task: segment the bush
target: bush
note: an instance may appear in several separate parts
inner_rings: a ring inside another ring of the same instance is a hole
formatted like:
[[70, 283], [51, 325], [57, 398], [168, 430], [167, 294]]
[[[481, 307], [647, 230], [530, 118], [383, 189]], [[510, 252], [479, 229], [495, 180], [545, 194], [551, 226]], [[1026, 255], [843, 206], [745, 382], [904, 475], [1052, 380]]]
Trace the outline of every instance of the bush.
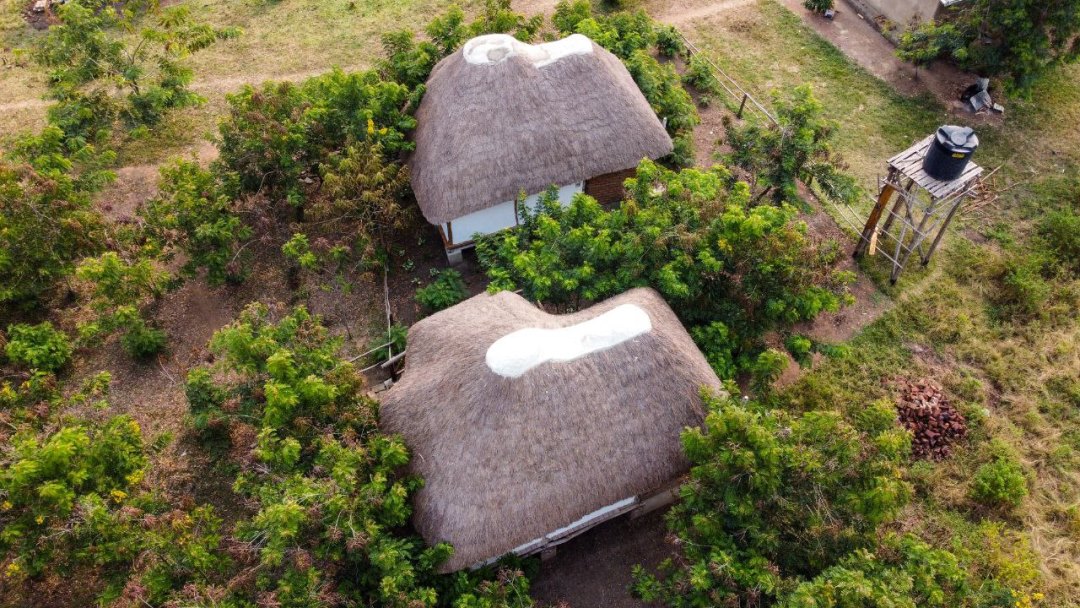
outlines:
[[874, 546], [879, 526], [892, 521], [911, 496], [911, 488], [901, 478], [901, 468], [910, 448], [910, 436], [894, 425], [880, 432], [859, 431], [835, 412], [812, 412], [795, 416], [783, 410], [767, 410], [752, 402], [741, 403], [726, 397], [708, 397], [705, 427], [683, 432], [684, 449], [693, 466], [689, 479], [680, 490], [680, 499], [667, 516], [670, 531], [678, 537], [679, 556], [660, 567], [660, 577], [636, 570], [634, 591], [646, 601], [661, 601], [672, 606], [724, 606], [754, 602], [767, 605], [804, 577], [813, 577], [840, 563], [855, 550]]
[[151, 327], [142, 319], [136, 316], [129, 321], [121, 338], [121, 344], [125, 351], [134, 359], [145, 360], [161, 352], [165, 347], [167, 340], [167, 334], [162, 330]]
[[669, 26], [661, 25], [656, 29], [657, 41], [657, 50], [660, 55], [664, 57], [671, 58], [685, 56], [687, 52], [686, 46], [682, 37], [674, 26]]
[[1039, 223], [1038, 231], [1045, 243], [1047, 249], [1058, 263], [1075, 275], [1080, 273], [1080, 216], [1070, 209], [1049, 212]]
[[[48, 127], [34, 142], [23, 142], [29, 147], [25, 152], [34, 158], [34, 164], [13, 164], [0, 159], [0, 249], [0, 304], [14, 303], [33, 304], [73, 271], [75, 259], [98, 252], [105, 240], [104, 221], [91, 203], [91, 195], [109, 174], [94, 172], [75, 173], [73, 160], [59, 151], [62, 132], [54, 127]], [[84, 154], [93, 155], [94, 150], [86, 149]]]
[[803, 4], [809, 10], [820, 14], [826, 11], [834, 8], [834, 0], [805, 0]]
[[1028, 493], [1026, 479], [1021, 465], [1012, 457], [1005, 455], [999, 455], [991, 461], [980, 466], [972, 479], [970, 494], [973, 499], [985, 505], [993, 507], [1015, 507], [1020, 505]]
[[682, 79], [684, 83], [697, 89], [699, 92], [709, 94], [719, 94], [721, 89], [718, 81], [712, 69], [707, 60], [697, 55], [691, 57], [687, 71], [683, 74]]
[[231, 445], [230, 458], [240, 471], [233, 488], [254, 506], [254, 513], [237, 523], [234, 542], [262, 573], [247, 585], [230, 586], [226, 596], [244, 606], [258, 597], [275, 597], [285, 605], [309, 606], [307, 598], [333, 592], [344, 604], [430, 607], [453, 604], [460, 597], [463, 607], [531, 606], [520, 573], [504, 572], [497, 581], [483, 584], [484, 574], [461, 573], [443, 579], [435, 570], [452, 552], [446, 543], [430, 547], [407, 532], [411, 496], [422, 482], [405, 474], [410, 455], [401, 438], [382, 434], [378, 426], [378, 404], [366, 395], [363, 378], [353, 366], [336, 355], [342, 340], [331, 337], [318, 320], [301, 307], [284, 313], [253, 303], [232, 324], [216, 333], [211, 342], [216, 364], [191, 370], [185, 390], [197, 425], [221, 427]]
[[243, 241], [251, 237], [253, 231], [242, 220], [234, 208], [233, 199], [226, 195], [214, 173], [201, 169], [196, 162], [177, 160], [162, 167], [157, 196], [139, 211], [146, 221], [148, 235], [171, 257], [177, 250], [184, 252], [186, 258], [183, 270], [185, 274], [192, 275], [199, 269], [205, 269], [210, 285], [217, 285], [227, 281], [239, 281], [243, 275], [240, 255], [243, 249]]
[[580, 195], [564, 208], [551, 191], [543, 196], [535, 209], [524, 213], [518, 229], [480, 239], [476, 252], [491, 281], [490, 290], [522, 290], [527, 298], [563, 309], [577, 309], [640, 285], [657, 288], [687, 326], [694, 327], [720, 322], [727, 329], [726, 345], [716, 361], [723, 371], [727, 359], [748, 367], [762, 347], [760, 338], [765, 332], [813, 318], [823, 311], [839, 309], [852, 275], [832, 271], [833, 252], [818, 248], [809, 238], [794, 206], [750, 206], [748, 186], [733, 180], [730, 172], [718, 165], [707, 171], [688, 169], [675, 173], [646, 160], [627, 183], [627, 199], [616, 210], [606, 210], [588, 196]]
[[446, 269], [439, 271], [432, 269], [432, 274], [435, 278], [430, 284], [416, 290], [415, 298], [417, 302], [430, 311], [439, 311], [450, 307], [464, 300], [468, 294], [466, 286], [459, 272], [452, 269]]
[[54, 372], [63, 367], [71, 358], [72, 348], [67, 336], [62, 332], [55, 329], [48, 321], [35, 325], [19, 324], [8, 326], [8, 342], [4, 351], [11, 361], [35, 370]]
[[[0, 512], [0, 551], [9, 552], [17, 569], [32, 575], [39, 573], [55, 552], [63, 558], [64, 532], [72, 523], [70, 519], [82, 501], [93, 496], [119, 504], [125, 502], [130, 488], [141, 481], [146, 463], [139, 425], [128, 417], [118, 416], [99, 426], [91, 427], [81, 424], [67, 424], [46, 437], [40, 438], [31, 433], [21, 433], [12, 440], [12, 449], [6, 455], [0, 475], [0, 496], [3, 508]], [[53, 534], [51, 542], [39, 542], [48, 534]]]

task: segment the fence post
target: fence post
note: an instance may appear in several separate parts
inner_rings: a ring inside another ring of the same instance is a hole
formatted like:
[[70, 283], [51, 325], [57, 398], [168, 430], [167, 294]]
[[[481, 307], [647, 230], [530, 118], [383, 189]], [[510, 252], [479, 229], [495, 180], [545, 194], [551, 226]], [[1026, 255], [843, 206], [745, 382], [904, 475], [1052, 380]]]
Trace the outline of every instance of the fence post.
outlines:
[[748, 95], [747, 93], [744, 93], [739, 109], [737, 113], [737, 118], [741, 120], [743, 117], [743, 112], [747, 101]]

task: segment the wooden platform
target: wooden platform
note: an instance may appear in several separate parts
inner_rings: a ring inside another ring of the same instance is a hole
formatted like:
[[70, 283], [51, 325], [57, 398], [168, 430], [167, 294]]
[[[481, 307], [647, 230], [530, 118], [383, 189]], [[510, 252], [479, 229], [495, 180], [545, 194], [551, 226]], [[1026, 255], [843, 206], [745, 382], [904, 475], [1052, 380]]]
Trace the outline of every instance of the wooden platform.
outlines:
[[983, 168], [973, 162], [969, 162], [962, 175], [955, 180], [949, 181], [938, 180], [927, 174], [923, 169], [923, 162], [935, 137], [931, 135], [908, 149], [889, 159], [887, 164], [902, 175], [914, 181], [916, 185], [925, 190], [935, 199], [940, 200], [945, 199], [962, 192], [977, 178], [983, 173]]

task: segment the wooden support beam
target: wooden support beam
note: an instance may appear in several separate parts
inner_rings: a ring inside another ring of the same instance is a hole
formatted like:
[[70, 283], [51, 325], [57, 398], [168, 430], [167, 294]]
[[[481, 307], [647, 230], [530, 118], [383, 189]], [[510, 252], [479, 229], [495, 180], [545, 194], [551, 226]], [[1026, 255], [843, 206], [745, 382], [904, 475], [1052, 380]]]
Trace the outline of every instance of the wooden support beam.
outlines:
[[877, 225], [884, 211], [896, 189], [891, 182], [887, 182], [883, 187], [874, 208], [869, 216], [862, 232], [861, 238], [854, 251], [854, 257], [860, 257], [866, 253], [872, 238], [877, 229]]

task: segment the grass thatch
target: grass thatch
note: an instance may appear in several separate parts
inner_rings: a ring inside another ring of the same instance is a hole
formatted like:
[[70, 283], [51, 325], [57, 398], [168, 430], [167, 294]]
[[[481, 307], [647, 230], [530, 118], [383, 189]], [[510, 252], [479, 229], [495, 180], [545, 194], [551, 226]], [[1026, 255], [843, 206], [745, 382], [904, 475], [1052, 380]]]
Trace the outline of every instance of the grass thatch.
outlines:
[[426, 94], [417, 112], [416, 150], [410, 162], [413, 188], [424, 217], [431, 223], [442, 223], [517, 197], [522, 191], [534, 195], [550, 186], [571, 184], [599, 175], [635, 167], [644, 158], [656, 159], [672, 152], [672, 143], [664, 128], [620, 60], [594, 43], [592, 54], [571, 55], [539, 68], [523, 56], [514, 56], [494, 65], [469, 64], [460, 51], [439, 62], [428, 81]]
[[[414, 525], [428, 542], [449, 541], [456, 552], [443, 569], [456, 570], [496, 557], [619, 500], [650, 491], [674, 479], [688, 467], [678, 438], [682, 429], [702, 422], [701, 387], [720, 390], [719, 380], [670, 308], [654, 290], [637, 288], [579, 313], [561, 316], [547, 314], [513, 293], [482, 294], [416, 323], [409, 331], [407, 360], [402, 380], [384, 395], [381, 414], [385, 430], [402, 434], [413, 453], [412, 470], [426, 481], [415, 498]], [[622, 304], [635, 304], [649, 315], [653, 330], [636, 338], [572, 361], [540, 364], [515, 380], [494, 374], [484, 361], [487, 348], [502, 336], [525, 327], [559, 328], [589, 320]]]

